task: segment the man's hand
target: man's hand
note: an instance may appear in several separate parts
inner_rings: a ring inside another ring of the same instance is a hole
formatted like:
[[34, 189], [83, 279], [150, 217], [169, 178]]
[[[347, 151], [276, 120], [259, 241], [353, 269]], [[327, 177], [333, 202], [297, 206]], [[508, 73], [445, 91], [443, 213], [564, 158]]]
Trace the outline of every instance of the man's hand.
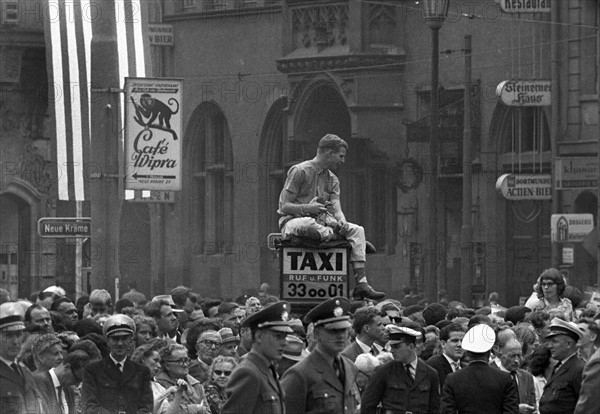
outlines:
[[314, 197], [308, 204], [304, 204], [303, 209], [304, 212], [312, 215], [316, 215], [320, 213], [328, 211], [327, 210], [326, 205], [319, 202], [318, 201], [318, 197]]
[[529, 414], [533, 413], [535, 411], [535, 407], [531, 406], [527, 404], [519, 404], [519, 411], [520, 413]]

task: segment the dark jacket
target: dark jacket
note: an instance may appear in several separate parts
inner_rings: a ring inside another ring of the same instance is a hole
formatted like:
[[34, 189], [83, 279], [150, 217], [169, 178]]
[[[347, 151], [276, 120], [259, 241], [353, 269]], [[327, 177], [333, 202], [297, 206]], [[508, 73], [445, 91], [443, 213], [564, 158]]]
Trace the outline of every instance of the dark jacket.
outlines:
[[88, 364], [85, 370], [82, 389], [82, 397], [83, 413], [95, 414], [99, 413], [123, 411], [129, 414], [153, 413], [153, 395], [150, 382], [152, 377], [148, 367], [132, 361], [128, 358], [124, 365], [122, 374], [109, 356], [102, 360]]
[[[52, 378], [49, 372], [37, 372], [33, 374], [35, 380], [42, 397], [45, 409], [49, 413], [60, 413], [61, 410]], [[65, 395], [65, 400], [70, 414], [75, 414], [75, 396], [73, 387], [69, 386], [62, 387]]]
[[[519, 403], [526, 404], [531, 406], [536, 407], [537, 402], [536, 401], [535, 388], [533, 376], [528, 372], [522, 369], [517, 369], [516, 371], [518, 383], [518, 389]], [[492, 362], [490, 366], [500, 369], [496, 362]]]
[[18, 363], [23, 377], [18, 376], [6, 363], [0, 361], [0, 414], [31, 414], [44, 413], [42, 398], [32, 374], [24, 364]]
[[347, 358], [353, 362], [356, 362], [357, 356], [365, 352], [363, 350], [358, 343], [355, 340], [347, 346], [341, 353], [341, 355]]
[[274, 377], [266, 360], [263, 356], [254, 351], [249, 351], [245, 356], [237, 367], [233, 371], [228, 381], [225, 392], [227, 398], [221, 412], [223, 414], [285, 414], [284, 395], [278, 379]]
[[580, 394], [582, 379], [582, 375], [585, 364], [577, 355], [573, 355], [560, 367], [556, 371], [549, 379], [545, 387], [539, 402], [539, 410], [540, 414], [573, 414]]
[[471, 361], [467, 367], [448, 375], [442, 392], [441, 405], [441, 414], [518, 414], [518, 393], [510, 374], [489, 366], [485, 361]]
[[412, 412], [422, 414], [438, 414], [440, 405], [440, 392], [438, 375], [435, 369], [429, 366], [423, 361], [419, 359], [417, 363], [416, 372], [414, 381], [409, 379], [402, 363], [397, 361], [391, 361], [381, 366], [377, 367], [362, 395], [361, 414], [376, 414], [378, 407], [381, 402], [382, 413], [391, 412]]
[[429, 358], [426, 362], [429, 366], [433, 368], [437, 371], [440, 383], [440, 388], [443, 389], [447, 376], [454, 372], [453, 371], [451, 366], [443, 354], [440, 353]]
[[361, 398], [356, 383], [357, 368], [348, 358], [341, 357], [344, 373], [344, 384], [340, 381], [333, 368], [332, 364], [329, 364], [322, 354], [315, 349], [305, 358], [287, 370], [282, 379], [282, 384], [286, 397], [286, 406], [288, 414], [309, 413], [353, 414]]

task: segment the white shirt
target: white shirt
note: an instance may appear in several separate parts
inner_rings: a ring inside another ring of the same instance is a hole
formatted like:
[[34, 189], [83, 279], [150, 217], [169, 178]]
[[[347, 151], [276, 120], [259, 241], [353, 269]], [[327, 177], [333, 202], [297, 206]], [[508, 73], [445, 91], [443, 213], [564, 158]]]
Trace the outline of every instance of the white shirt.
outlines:
[[62, 412], [66, 414], [69, 413], [68, 404], [67, 406], [66, 397], [63, 389], [59, 389], [58, 387], [63, 387], [59, 380], [55, 372], [55, 368], [49, 369], [49, 373], [52, 379], [55, 391], [56, 398], [58, 403], [62, 402]]
[[371, 351], [371, 347], [367, 345], [361, 341], [357, 338], [356, 337], [356, 341], [360, 348], [362, 349], [363, 353], [370, 353]]
[[441, 354], [446, 358], [452, 369], [453, 372], [455, 372], [460, 369], [460, 363], [459, 361], [455, 361], [444, 353]]
[[118, 364], [120, 364], [120, 368], [119, 368], [122, 373], [123, 371], [124, 365], [126, 361], [127, 357], [120, 361], [118, 361], [110, 354], [109, 356], [111, 360], [112, 360], [115, 365]]

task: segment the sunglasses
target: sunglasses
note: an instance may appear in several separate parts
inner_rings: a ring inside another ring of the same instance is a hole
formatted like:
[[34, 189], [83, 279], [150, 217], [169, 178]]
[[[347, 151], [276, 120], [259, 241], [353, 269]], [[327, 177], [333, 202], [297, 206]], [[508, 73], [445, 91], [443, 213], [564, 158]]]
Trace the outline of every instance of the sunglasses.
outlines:
[[217, 376], [221, 376], [223, 375], [228, 376], [233, 372], [230, 370], [225, 370], [227, 371], [221, 370], [213, 370], [213, 373], [217, 375]]

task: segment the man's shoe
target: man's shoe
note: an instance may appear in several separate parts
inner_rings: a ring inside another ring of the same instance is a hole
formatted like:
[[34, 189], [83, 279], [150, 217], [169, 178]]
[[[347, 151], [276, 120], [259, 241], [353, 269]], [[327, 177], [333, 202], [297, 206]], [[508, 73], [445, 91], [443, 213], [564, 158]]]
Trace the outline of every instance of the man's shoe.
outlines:
[[366, 254], [372, 254], [377, 252], [377, 250], [374, 245], [370, 242], [369, 241], [365, 241], [366, 245]]
[[381, 300], [385, 298], [385, 293], [375, 291], [367, 282], [361, 282], [363, 283], [358, 283], [355, 287], [353, 291], [353, 296], [354, 300], [362, 300], [366, 298], [373, 300]]

